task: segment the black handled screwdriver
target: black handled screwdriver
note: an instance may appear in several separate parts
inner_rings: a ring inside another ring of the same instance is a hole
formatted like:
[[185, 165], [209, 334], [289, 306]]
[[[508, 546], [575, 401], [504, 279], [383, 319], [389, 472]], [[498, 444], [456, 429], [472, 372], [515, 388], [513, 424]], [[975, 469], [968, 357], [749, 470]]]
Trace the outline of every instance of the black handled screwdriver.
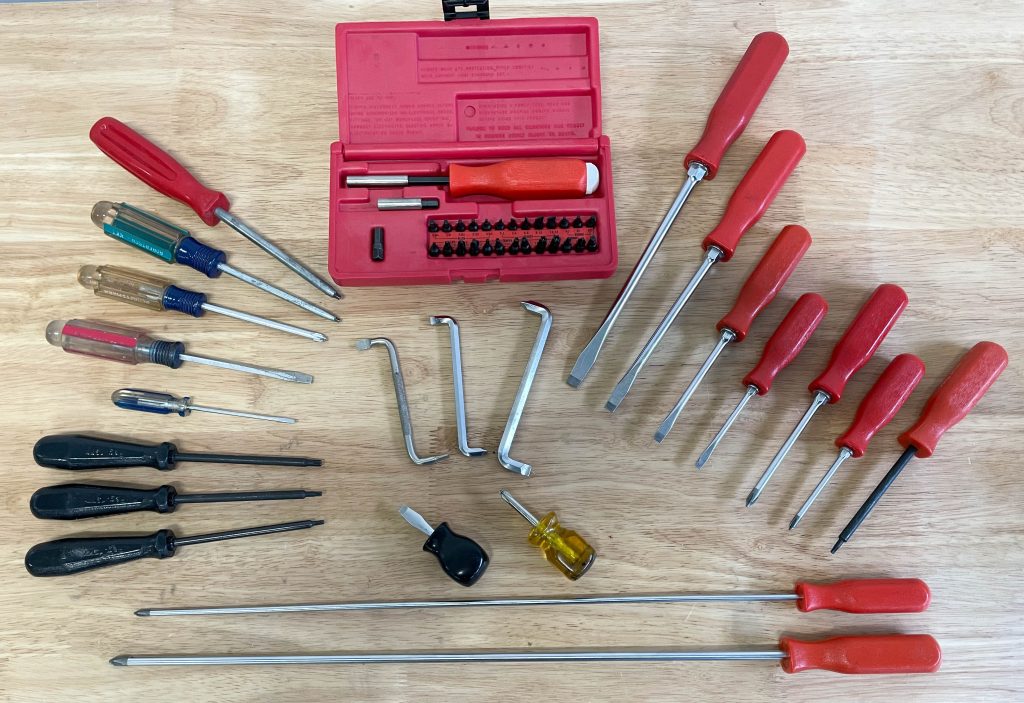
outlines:
[[174, 469], [176, 463], [182, 461], [303, 467], [322, 466], [322, 460], [313, 458], [257, 455], [241, 455], [179, 452], [175, 444], [167, 442], [151, 445], [107, 439], [88, 435], [72, 434], [43, 436], [34, 446], [33, 453], [36, 463], [45, 467], [72, 470], [86, 470], [112, 468], [149, 467], [164, 471]]
[[57, 576], [74, 574], [98, 568], [135, 561], [144, 558], [155, 558], [162, 559], [174, 556], [178, 547], [310, 528], [324, 524], [324, 520], [305, 520], [180, 538], [171, 530], [163, 529], [149, 535], [127, 535], [86, 538], [66, 538], [38, 544], [29, 550], [25, 558], [25, 566], [29, 573], [35, 576]]

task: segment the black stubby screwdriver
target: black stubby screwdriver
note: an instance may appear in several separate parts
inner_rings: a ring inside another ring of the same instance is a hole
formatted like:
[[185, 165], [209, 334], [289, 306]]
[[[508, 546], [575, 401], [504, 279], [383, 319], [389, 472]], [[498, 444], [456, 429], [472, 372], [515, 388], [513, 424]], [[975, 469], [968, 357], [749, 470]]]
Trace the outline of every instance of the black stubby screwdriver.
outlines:
[[423, 546], [423, 550], [435, 555], [444, 573], [461, 585], [468, 587], [476, 583], [485, 571], [489, 563], [489, 557], [480, 545], [474, 541], [451, 530], [447, 523], [443, 522], [435, 529], [420, 515], [408, 506], [401, 506], [400, 515], [411, 525], [428, 536]]

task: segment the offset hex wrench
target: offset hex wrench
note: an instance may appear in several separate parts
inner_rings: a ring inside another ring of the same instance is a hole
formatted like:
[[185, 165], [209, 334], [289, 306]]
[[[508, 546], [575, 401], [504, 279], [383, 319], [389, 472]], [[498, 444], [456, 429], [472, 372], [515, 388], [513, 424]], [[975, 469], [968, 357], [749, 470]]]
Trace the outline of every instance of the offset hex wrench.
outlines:
[[552, 324], [552, 316], [548, 308], [538, 303], [530, 301], [522, 301], [521, 306], [528, 311], [541, 317], [540, 327], [512, 406], [498, 449], [498, 460], [502, 467], [527, 477], [532, 473], [532, 465], [510, 458], [509, 452], [526, 404], [546, 343]]
[[458, 441], [459, 451], [467, 457], [487, 455], [487, 450], [480, 448], [471, 448], [468, 443], [468, 436], [461, 356], [461, 347], [459, 326], [456, 320], [449, 316], [430, 316], [429, 321], [432, 326], [446, 325], [449, 331], [452, 360]]

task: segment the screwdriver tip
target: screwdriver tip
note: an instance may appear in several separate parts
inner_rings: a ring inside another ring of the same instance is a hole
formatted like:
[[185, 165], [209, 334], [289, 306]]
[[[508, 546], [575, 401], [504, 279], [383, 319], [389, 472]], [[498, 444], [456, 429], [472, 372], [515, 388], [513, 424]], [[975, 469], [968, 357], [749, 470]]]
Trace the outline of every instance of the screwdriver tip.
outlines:
[[113, 658], [109, 660], [109, 663], [115, 666], [127, 666], [128, 662], [128, 656], [119, 656]]
[[320, 491], [304, 491], [304, 497], [320, 497], [324, 494]]
[[618, 406], [619, 402], [611, 399], [609, 399], [605, 405], [605, 409], [610, 412], [615, 412]]
[[755, 489], [751, 491], [746, 500], [746, 508], [751, 506], [758, 500], [760, 492]]
[[303, 466], [321, 467], [323, 464], [323, 460], [321, 459], [307, 458], [303, 460]]
[[141, 617], [147, 617], [151, 615], [150, 609], [139, 609], [134, 612], [135, 615]]
[[660, 429], [654, 434], [654, 441], [659, 444], [663, 442], [668, 433]]
[[584, 379], [577, 377], [573, 375], [569, 375], [566, 381], [568, 385], [574, 388], [578, 388], [581, 384]]
[[789, 530], [793, 530], [801, 522], [802, 518], [801, 516], [797, 515], [791, 521], [789, 525]]
[[310, 520], [309, 522], [311, 527], [314, 526], [324, 525], [326, 521], [322, 520]]
[[840, 538], [831, 549], [831, 553], [834, 554], [844, 545], [846, 540]]

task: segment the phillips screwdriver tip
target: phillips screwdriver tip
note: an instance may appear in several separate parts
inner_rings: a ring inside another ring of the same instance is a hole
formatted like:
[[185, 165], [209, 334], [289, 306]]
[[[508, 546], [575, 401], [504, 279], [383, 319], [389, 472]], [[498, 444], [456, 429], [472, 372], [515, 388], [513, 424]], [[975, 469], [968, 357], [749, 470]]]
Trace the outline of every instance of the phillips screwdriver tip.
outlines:
[[751, 491], [746, 500], [746, 508], [751, 506], [759, 499], [760, 492], [756, 488]]
[[120, 656], [109, 659], [109, 663], [115, 666], [127, 666], [127, 662], [128, 658], [127, 656]]
[[802, 516], [795, 516], [791, 521], [789, 525], [789, 530], [793, 530], [802, 520]]
[[135, 615], [141, 617], [148, 617], [151, 613], [150, 609], [139, 609], [134, 612]]

